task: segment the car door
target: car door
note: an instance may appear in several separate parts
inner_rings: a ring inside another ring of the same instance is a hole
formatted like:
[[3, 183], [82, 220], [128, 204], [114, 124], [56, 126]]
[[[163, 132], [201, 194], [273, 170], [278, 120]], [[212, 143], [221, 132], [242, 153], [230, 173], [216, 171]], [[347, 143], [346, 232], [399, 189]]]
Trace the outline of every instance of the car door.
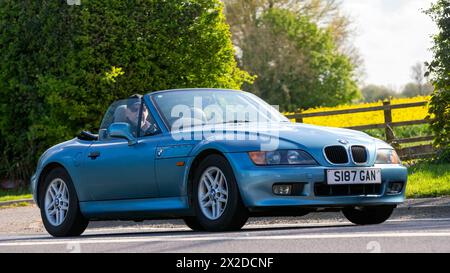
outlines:
[[[88, 149], [87, 158], [85, 162], [85, 188], [89, 189], [90, 193], [91, 199], [96, 201], [107, 200], [136, 199], [158, 197], [158, 191], [155, 173], [155, 152], [159, 138], [156, 134], [140, 137], [139, 133], [137, 133], [138, 142], [131, 146], [126, 139], [110, 138], [106, 137], [92, 144]], [[119, 104], [116, 108], [124, 106]], [[141, 117], [143, 105], [139, 117]], [[139, 103], [144, 103], [141, 99]], [[113, 118], [110, 123], [115, 121]]]

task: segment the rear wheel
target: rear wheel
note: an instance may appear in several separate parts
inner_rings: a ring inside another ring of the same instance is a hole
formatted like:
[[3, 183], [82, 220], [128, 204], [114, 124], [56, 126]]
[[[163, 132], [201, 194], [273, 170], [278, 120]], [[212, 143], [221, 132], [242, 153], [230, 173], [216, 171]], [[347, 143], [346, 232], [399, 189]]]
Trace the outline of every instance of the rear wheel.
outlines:
[[384, 222], [389, 219], [393, 212], [395, 206], [369, 206], [367, 207], [356, 207], [344, 208], [342, 211], [345, 217], [351, 222], [358, 225], [369, 225], [380, 224]]
[[77, 236], [83, 233], [88, 224], [88, 220], [81, 214], [79, 207], [77, 195], [71, 179], [67, 172], [62, 168], [57, 168], [50, 171], [48, 175], [45, 177], [44, 184], [41, 190], [39, 203], [44, 226], [48, 232], [50, 234], [55, 237]]
[[236, 181], [231, 167], [226, 159], [219, 155], [210, 155], [203, 160], [196, 171], [194, 179], [193, 192], [192, 198], [197, 222], [205, 231], [224, 231], [239, 230], [246, 222], [248, 218], [248, 211], [242, 202]]

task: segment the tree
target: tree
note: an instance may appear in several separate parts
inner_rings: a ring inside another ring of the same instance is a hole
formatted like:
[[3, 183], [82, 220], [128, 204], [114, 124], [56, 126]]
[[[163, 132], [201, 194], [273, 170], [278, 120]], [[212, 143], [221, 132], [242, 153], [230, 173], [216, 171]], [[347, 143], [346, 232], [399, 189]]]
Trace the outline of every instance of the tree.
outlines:
[[412, 72], [411, 75], [412, 78], [415, 82], [418, 87], [421, 88], [424, 83], [425, 73], [424, 66], [419, 62], [412, 66], [411, 71]]
[[338, 51], [346, 56], [348, 56], [355, 70], [356, 75], [355, 80], [359, 80], [364, 74], [363, 61], [359, 53], [351, 39], [354, 33], [351, 20], [346, 14], [341, 11], [341, 0], [222, 0], [225, 4], [225, 12], [232, 31], [233, 43], [240, 49], [244, 38], [250, 33], [254, 33], [258, 31], [256, 24], [257, 19], [264, 13], [273, 8], [288, 10], [298, 15], [308, 17], [314, 23], [330, 32]]
[[402, 92], [403, 97], [408, 97], [423, 96], [431, 94], [433, 90], [433, 87], [425, 76], [426, 72], [426, 68], [422, 65], [423, 64], [419, 62], [415, 64], [415, 65], [411, 67], [411, 78], [415, 81], [412, 83], [410, 83], [405, 86]]
[[[342, 103], [347, 103], [359, 95], [355, 80], [355, 71], [351, 59], [340, 51], [330, 28], [323, 28], [318, 26], [313, 17], [301, 12], [296, 12], [291, 8], [286, 8], [283, 1], [277, 2], [272, 1], [242, 0], [233, 3], [237, 5], [243, 5], [239, 8], [231, 4], [230, 7], [245, 11], [254, 10], [228, 19], [232, 27], [236, 46], [240, 48], [241, 54], [239, 59], [241, 68], [257, 76], [255, 83], [251, 86], [247, 86], [248, 90], [262, 97], [271, 103], [279, 105], [282, 110], [295, 110], [299, 108], [308, 108], [321, 105], [332, 106]], [[227, 14], [234, 14], [231, 8], [227, 5]], [[287, 5], [292, 1], [286, 1]]]
[[427, 82], [423, 84], [419, 84], [416, 82], [412, 82], [405, 85], [401, 93], [401, 96], [410, 98], [411, 97], [421, 96], [430, 95], [433, 91], [433, 86], [431, 83]]
[[385, 100], [390, 98], [396, 96], [396, 95], [395, 91], [386, 87], [382, 86], [372, 85], [368, 85], [361, 89], [362, 96], [365, 102], [373, 102]]
[[65, 139], [71, 138], [82, 129], [97, 130], [103, 113], [111, 102], [134, 93], [141, 93], [170, 88], [201, 87], [240, 88], [242, 84], [253, 80], [248, 74], [237, 67], [229, 27], [222, 12], [222, 3], [218, 0], [193, 0], [173, 1], [151, 0], [142, 1], [98, 0], [81, 1], [81, 6], [68, 6], [65, 1], [1, 0], [0, 8], [0, 177], [9, 176], [16, 178], [27, 179], [35, 167], [36, 159], [46, 148]]
[[227, 20], [230, 24], [235, 44], [239, 46], [242, 38], [247, 34], [254, 31], [256, 19], [262, 14], [272, 8], [276, 8], [288, 10], [298, 15], [307, 16], [313, 22], [330, 30], [335, 41], [338, 47], [343, 53], [347, 53], [358, 60], [357, 52], [353, 45], [348, 41], [352, 33], [351, 28], [351, 22], [348, 16], [344, 15], [340, 9], [340, 1], [336, 0], [224, 0]]
[[434, 145], [440, 150], [439, 158], [450, 163], [450, 73], [450, 11], [450, 0], [437, 0], [426, 12], [434, 21], [438, 27], [438, 32], [433, 38], [434, 45], [432, 49], [434, 57], [432, 62], [428, 66], [428, 71], [427, 75], [430, 75], [435, 88], [430, 103], [429, 112], [434, 118], [431, 124], [431, 128], [435, 135]]

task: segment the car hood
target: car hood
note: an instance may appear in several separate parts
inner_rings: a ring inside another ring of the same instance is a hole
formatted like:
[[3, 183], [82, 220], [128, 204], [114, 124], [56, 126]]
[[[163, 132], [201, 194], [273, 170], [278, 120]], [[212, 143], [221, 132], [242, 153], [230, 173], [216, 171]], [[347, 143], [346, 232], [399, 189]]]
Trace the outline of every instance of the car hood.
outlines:
[[[357, 145], [363, 145], [368, 147], [383, 146], [391, 147], [384, 142], [359, 131], [340, 128], [325, 127], [298, 123], [283, 122], [279, 123], [242, 123], [218, 125], [207, 125], [194, 127], [189, 130], [184, 130], [184, 134], [195, 135], [203, 134], [204, 138], [211, 141], [218, 140], [217, 136], [225, 133], [230, 137], [226, 139], [231, 146], [232, 140], [241, 140], [241, 142], [236, 141], [242, 145], [246, 145], [260, 141], [271, 139], [277, 139], [281, 149], [298, 147], [311, 149], [316, 148], [321, 149], [325, 146], [342, 144]], [[242, 142], [242, 140], [253, 140]]]
[[337, 144], [356, 144], [372, 146], [377, 140], [363, 132], [348, 129], [327, 127], [302, 124], [282, 124], [279, 128], [274, 130], [279, 132], [280, 139], [293, 141], [304, 146], [311, 147], [320, 147]]
[[[323, 166], [331, 166], [324, 156], [324, 147], [334, 145], [343, 145], [347, 147], [354, 145], [362, 145], [366, 147], [368, 151], [368, 163], [357, 166], [373, 166], [376, 156], [376, 149], [381, 148], [393, 148], [385, 142], [372, 137], [362, 132], [346, 129], [285, 122], [280, 123], [243, 123], [219, 125], [208, 125], [193, 127], [183, 131], [184, 137], [203, 136], [200, 141], [197, 139], [192, 143], [195, 147], [191, 152], [192, 156], [204, 150], [213, 148], [226, 153], [234, 153], [263, 150], [269, 151], [272, 150], [301, 149], [307, 152], [314, 157], [319, 164]], [[172, 132], [172, 137], [179, 137], [180, 132]]]

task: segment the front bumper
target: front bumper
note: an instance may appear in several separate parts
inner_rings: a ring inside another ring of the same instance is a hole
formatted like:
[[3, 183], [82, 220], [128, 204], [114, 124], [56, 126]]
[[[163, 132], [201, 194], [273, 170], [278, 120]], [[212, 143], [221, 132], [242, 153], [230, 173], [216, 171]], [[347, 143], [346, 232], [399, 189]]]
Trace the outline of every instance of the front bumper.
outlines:
[[[319, 183], [323, 185], [326, 180], [326, 170], [340, 168], [334, 167], [315, 166], [311, 167], [291, 166], [255, 166], [245, 153], [229, 153], [227, 156], [233, 168], [239, 188], [241, 196], [245, 205], [251, 209], [278, 207], [288, 206], [289, 207], [335, 207], [354, 206], [373, 205], [396, 205], [402, 203], [405, 198], [405, 192], [407, 180], [407, 171], [406, 167], [399, 165], [376, 165], [374, 166], [382, 169], [382, 183], [376, 194], [346, 194], [341, 196], [337, 193], [334, 195], [328, 196], [318, 195], [315, 189], [315, 185]], [[281, 196], [273, 194], [272, 188], [275, 183], [282, 183], [301, 184], [301, 191], [294, 196]], [[403, 187], [400, 193], [393, 194], [387, 194], [387, 188], [390, 182], [403, 182]]]

